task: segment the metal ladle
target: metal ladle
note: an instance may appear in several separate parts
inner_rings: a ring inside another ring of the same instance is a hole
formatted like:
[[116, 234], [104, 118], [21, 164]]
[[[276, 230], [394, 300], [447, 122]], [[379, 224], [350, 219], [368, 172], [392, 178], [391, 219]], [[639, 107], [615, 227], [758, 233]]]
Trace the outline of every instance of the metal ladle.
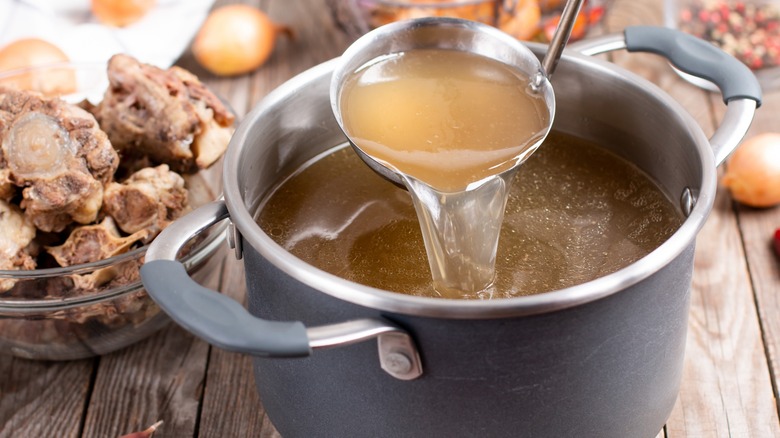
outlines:
[[445, 49], [465, 51], [491, 58], [516, 68], [531, 78], [533, 90], [542, 95], [550, 113], [549, 122], [551, 126], [555, 110], [554, 94], [550, 82], [550, 78], [556, 67], [572, 29], [583, 0], [567, 0], [560, 21], [541, 63], [523, 43], [491, 26], [477, 22], [450, 18], [432, 17], [396, 22], [377, 28], [358, 39], [345, 51], [333, 74], [330, 85], [330, 97], [332, 110], [341, 129], [360, 158], [374, 171], [403, 188], [403, 178], [394, 170], [365, 153], [352, 139], [343, 122], [340, 99], [343, 88], [350, 78], [364, 68], [389, 55], [416, 49]]
[[581, 8], [583, 0], [568, 0], [564, 6], [559, 23], [542, 61], [542, 67], [548, 79], [551, 77], [556, 68], [561, 55], [569, 38], [578, 14]]

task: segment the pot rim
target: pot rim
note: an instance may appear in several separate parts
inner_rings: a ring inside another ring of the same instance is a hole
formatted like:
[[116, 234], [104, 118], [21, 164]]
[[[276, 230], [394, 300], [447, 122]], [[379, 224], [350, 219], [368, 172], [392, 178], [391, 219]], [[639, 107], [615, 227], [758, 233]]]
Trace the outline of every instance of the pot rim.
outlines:
[[[373, 309], [401, 314], [452, 319], [483, 319], [522, 316], [546, 313], [577, 306], [609, 296], [633, 285], [655, 273], [671, 262], [693, 243], [713, 207], [716, 188], [716, 168], [712, 149], [700, 126], [686, 110], [664, 91], [644, 78], [611, 63], [567, 50], [561, 57], [561, 63], [595, 64], [595, 67], [616, 73], [633, 85], [651, 94], [664, 105], [673, 109], [681, 124], [693, 136], [702, 171], [702, 183], [693, 208], [678, 230], [666, 241], [646, 256], [615, 272], [588, 282], [558, 290], [533, 295], [487, 300], [462, 300], [413, 296], [374, 288], [347, 280], [321, 270], [292, 255], [269, 237], [257, 224], [244, 203], [237, 176], [240, 161], [251, 127], [261, 118], [297, 90], [333, 71], [339, 58], [324, 62], [292, 78], [270, 93], [245, 117], [230, 141], [223, 166], [224, 194], [230, 217], [242, 239], [246, 241], [262, 256], [283, 272], [312, 288], [338, 299]], [[535, 43], [526, 43], [533, 49], [544, 51], [545, 46]]]

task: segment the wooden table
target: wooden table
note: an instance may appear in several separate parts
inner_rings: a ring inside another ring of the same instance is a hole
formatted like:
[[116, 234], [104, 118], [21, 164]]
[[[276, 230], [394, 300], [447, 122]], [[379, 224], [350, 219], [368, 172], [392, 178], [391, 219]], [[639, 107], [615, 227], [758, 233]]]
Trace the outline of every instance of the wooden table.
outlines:
[[[154, 437], [279, 437], [265, 414], [255, 391], [250, 358], [214, 349], [173, 324], [148, 339], [126, 349], [101, 357], [69, 362], [36, 362], [0, 355], [0, 437], [114, 437], [143, 429], [161, 419], [165, 422]], [[780, 226], [780, 208], [758, 210], [739, 206], [721, 188], [712, 214], [698, 237], [685, 367], [679, 399], [660, 437], [780, 437], [776, 396], [780, 366], [777, 355], [780, 344], [780, 260], [771, 253], [770, 238], [775, 228]], [[197, 66], [189, 52], [177, 63], [192, 70], [229, 101], [239, 114], [245, 114], [269, 91], [298, 72], [340, 54], [351, 40], [337, 29], [323, 1], [247, 0], [270, 14], [276, 21], [290, 25], [296, 32], [295, 40], [280, 40], [271, 61], [252, 74], [233, 78], [215, 78]], [[678, 78], [663, 60], [653, 56], [616, 53], [612, 60], [658, 84], [687, 108], [710, 135], [725, 110], [718, 96], [698, 89]], [[615, 0], [609, 3], [602, 31], [613, 32], [633, 24], [662, 24], [662, 1]], [[227, 257], [209, 285], [242, 300], [244, 290], [242, 264], [231, 257]], [[780, 108], [780, 95], [766, 90], [764, 103], [749, 135], [773, 129], [773, 119]]]

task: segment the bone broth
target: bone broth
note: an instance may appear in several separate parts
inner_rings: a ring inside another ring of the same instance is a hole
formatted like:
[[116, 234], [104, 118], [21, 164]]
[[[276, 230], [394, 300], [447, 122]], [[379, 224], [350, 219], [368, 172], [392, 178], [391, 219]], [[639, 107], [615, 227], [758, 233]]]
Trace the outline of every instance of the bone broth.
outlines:
[[404, 52], [376, 62], [361, 70], [345, 84], [340, 101], [345, 128], [355, 143], [370, 156], [442, 192], [458, 192], [466, 189], [468, 185], [508, 169], [521, 160], [545, 134], [550, 115], [542, 97], [529, 89], [529, 78], [499, 62], [479, 55], [452, 50], [429, 49]]
[[[485, 290], [460, 296], [473, 299], [502, 298], [539, 293], [575, 285], [609, 274], [643, 257], [670, 237], [682, 222], [682, 216], [649, 177], [627, 161], [600, 147], [577, 138], [553, 132], [538, 151], [525, 162], [512, 181], [497, 252], [495, 282]], [[280, 245], [306, 262], [335, 275], [376, 288], [421, 296], [440, 297], [441, 293], [433, 288], [419, 223], [409, 194], [377, 176], [346, 146], [314, 159], [266, 196], [257, 216], [258, 225]]]
[[412, 197], [425, 243], [434, 287], [442, 296], [455, 297], [488, 289], [494, 280], [496, 251], [511, 171], [537, 147], [548, 131], [551, 117], [543, 95], [531, 86], [531, 79], [519, 70], [492, 59], [471, 53], [439, 49], [417, 49], [378, 58], [360, 69], [345, 82], [339, 100], [344, 129], [359, 148], [375, 160], [398, 172]]

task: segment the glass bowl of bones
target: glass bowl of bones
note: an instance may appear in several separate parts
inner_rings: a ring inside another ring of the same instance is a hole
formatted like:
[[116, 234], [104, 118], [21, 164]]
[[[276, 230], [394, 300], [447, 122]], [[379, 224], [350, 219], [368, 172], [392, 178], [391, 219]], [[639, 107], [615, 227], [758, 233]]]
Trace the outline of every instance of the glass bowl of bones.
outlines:
[[[125, 55], [116, 55], [105, 65], [59, 64], [0, 73], [0, 353], [40, 360], [70, 360], [105, 354], [137, 342], [163, 327], [169, 321], [142, 288], [139, 273], [147, 246], [163, 228], [187, 212], [221, 195], [221, 159], [234, 128], [235, 118], [231, 110], [191, 73], [178, 67], [160, 69]], [[219, 249], [225, 236], [223, 225], [191, 241], [179, 257], [194, 278], [204, 282], [223, 260]]]

